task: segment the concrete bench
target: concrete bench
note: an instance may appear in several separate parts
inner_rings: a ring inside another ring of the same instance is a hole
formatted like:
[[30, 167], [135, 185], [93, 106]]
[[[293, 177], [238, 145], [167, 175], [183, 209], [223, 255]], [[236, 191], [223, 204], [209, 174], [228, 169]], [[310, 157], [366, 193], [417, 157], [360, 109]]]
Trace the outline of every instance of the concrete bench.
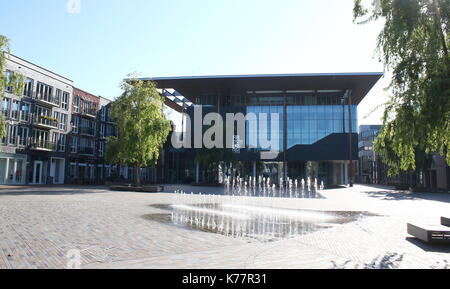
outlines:
[[441, 224], [444, 226], [450, 227], [450, 217], [442, 217], [441, 220]]
[[446, 244], [450, 245], [450, 228], [440, 225], [426, 225], [408, 224], [408, 234], [409, 234], [426, 243], [435, 244]]
[[123, 186], [111, 186], [108, 188], [112, 191], [129, 191], [133, 192], [152, 193], [157, 193], [165, 191], [163, 186], [147, 186], [143, 187]]

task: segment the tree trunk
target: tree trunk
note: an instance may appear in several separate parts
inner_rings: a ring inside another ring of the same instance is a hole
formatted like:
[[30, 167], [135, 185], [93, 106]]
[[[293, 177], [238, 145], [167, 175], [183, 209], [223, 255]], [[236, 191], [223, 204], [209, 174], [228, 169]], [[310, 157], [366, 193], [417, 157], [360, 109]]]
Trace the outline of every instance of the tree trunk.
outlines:
[[139, 187], [141, 186], [141, 170], [140, 165], [137, 165], [135, 166], [136, 170], [136, 186]]

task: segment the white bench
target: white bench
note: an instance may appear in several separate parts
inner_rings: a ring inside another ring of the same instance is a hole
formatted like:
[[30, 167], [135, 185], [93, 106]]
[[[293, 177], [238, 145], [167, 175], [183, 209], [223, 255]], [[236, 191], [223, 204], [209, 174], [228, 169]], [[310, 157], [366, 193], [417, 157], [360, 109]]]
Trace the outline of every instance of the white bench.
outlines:
[[408, 234], [409, 234], [426, 243], [435, 244], [446, 244], [450, 245], [450, 228], [442, 225], [428, 225], [408, 224]]

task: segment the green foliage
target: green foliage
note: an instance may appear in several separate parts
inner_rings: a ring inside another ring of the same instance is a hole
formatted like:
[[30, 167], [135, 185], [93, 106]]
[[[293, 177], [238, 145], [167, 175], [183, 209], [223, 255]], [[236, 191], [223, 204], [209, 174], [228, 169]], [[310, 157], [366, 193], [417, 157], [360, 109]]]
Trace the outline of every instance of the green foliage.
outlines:
[[[118, 163], [133, 166], [138, 170], [143, 167], [156, 165], [159, 157], [160, 152], [166, 140], [171, 128], [170, 123], [166, 118], [163, 112], [163, 98], [158, 92], [154, 83], [149, 81], [145, 82], [134, 78], [122, 82], [121, 87], [124, 93], [112, 103], [111, 112], [111, 116], [117, 124], [119, 131], [119, 138], [110, 138], [106, 151], [106, 159], [111, 163]], [[138, 171], [138, 184], [140, 184], [140, 177]]]
[[[12, 72], [7, 79], [5, 74], [6, 70], [6, 60], [10, 52], [9, 40], [6, 36], [0, 35], [0, 104], [5, 94], [5, 87], [12, 87], [12, 93], [21, 97], [24, 85], [24, 77], [20, 74], [16, 72]], [[3, 114], [0, 114], [0, 138], [6, 137], [6, 123]]]
[[364, 5], [361, 0], [355, 0], [354, 13], [354, 21], [362, 24], [380, 19], [384, 21], [384, 27], [378, 38], [378, 50], [386, 68], [392, 70], [393, 76], [390, 86], [392, 93], [390, 101], [386, 104], [383, 127], [374, 145], [375, 149], [390, 166], [390, 174], [395, 175], [403, 171], [415, 170], [428, 163], [421, 155], [437, 152], [446, 157], [450, 166], [450, 153], [448, 149], [450, 145], [450, 59], [448, 51], [450, 44], [450, 0], [377, 0], [373, 2], [372, 6]]

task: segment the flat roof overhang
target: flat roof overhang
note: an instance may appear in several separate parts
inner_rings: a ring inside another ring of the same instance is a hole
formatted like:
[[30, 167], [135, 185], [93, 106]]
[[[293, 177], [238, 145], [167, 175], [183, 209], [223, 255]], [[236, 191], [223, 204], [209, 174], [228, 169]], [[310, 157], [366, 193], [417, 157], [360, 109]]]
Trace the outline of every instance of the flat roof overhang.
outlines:
[[352, 104], [358, 105], [370, 91], [383, 75], [381, 72], [368, 72], [366, 73], [327, 73], [305, 74], [237, 75], [211, 76], [171, 77], [165, 77], [143, 78], [141, 80], [148, 81], [150, 80], [155, 82], [158, 88], [163, 89], [173, 89], [184, 97], [191, 101], [197, 96], [208, 94], [218, 94], [222, 95], [244, 93], [248, 91], [285, 91], [308, 90], [352, 90]]

